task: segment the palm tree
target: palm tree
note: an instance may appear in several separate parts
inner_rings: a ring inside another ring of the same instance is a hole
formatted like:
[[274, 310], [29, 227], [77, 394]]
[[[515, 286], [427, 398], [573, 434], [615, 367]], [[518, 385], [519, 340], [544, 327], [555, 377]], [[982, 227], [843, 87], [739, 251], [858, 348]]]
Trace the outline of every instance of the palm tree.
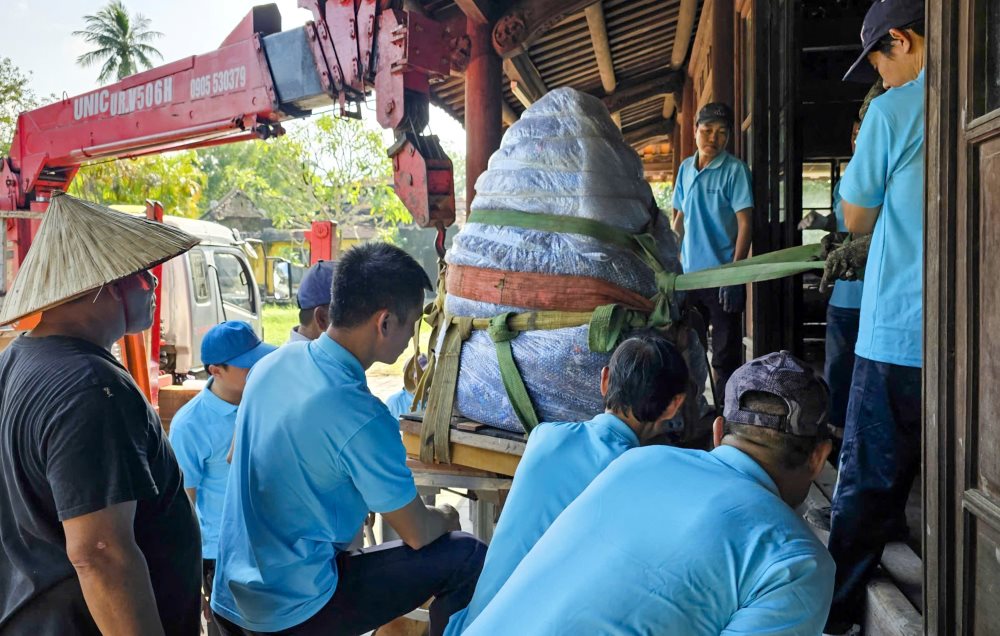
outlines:
[[82, 36], [88, 43], [95, 44], [97, 48], [78, 57], [76, 62], [85, 68], [103, 62], [98, 82], [104, 83], [113, 78], [120, 80], [141, 70], [151, 68], [153, 64], [150, 58], [154, 56], [162, 60], [162, 54], [148, 43], [162, 36], [160, 32], [149, 30], [150, 20], [137, 13], [130, 16], [122, 0], [111, 0], [109, 4], [93, 15], [85, 15], [86, 30], [72, 32], [73, 35]]

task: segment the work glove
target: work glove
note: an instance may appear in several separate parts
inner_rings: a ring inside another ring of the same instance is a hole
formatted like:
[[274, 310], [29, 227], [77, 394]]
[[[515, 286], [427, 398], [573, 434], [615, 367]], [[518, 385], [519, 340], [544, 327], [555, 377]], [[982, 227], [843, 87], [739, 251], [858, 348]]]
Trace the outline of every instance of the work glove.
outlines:
[[820, 284], [820, 291], [825, 294], [836, 280], [846, 280], [853, 281], [862, 279], [867, 261], [871, 238], [870, 234], [858, 236], [852, 235], [839, 246], [831, 250], [826, 257], [823, 277]]
[[836, 231], [836, 219], [835, 215], [831, 213], [825, 215], [820, 213], [813, 209], [805, 215], [798, 225], [798, 230], [815, 230]]
[[723, 310], [728, 313], [740, 313], [744, 310], [745, 304], [745, 285], [734, 285], [730, 286], [719, 288], [719, 301]]

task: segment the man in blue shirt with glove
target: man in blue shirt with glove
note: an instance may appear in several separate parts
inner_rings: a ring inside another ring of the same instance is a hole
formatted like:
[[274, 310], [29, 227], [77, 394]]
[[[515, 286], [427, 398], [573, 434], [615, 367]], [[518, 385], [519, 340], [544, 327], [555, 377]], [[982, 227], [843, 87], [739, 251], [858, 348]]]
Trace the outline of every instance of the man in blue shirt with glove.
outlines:
[[472, 600], [467, 608], [453, 615], [446, 632], [447, 636], [456, 636], [474, 621], [501, 588], [527, 553], [559, 515], [608, 464], [625, 452], [659, 435], [664, 423], [674, 418], [684, 401], [689, 380], [688, 369], [678, 350], [662, 334], [647, 332], [631, 336], [619, 345], [601, 374], [601, 391], [604, 396], [606, 411], [587, 422], [544, 423], [533, 429], [487, 554], [486, 561]]
[[[250, 377], [237, 417], [235, 449], [224, 504], [212, 608], [220, 624], [231, 633], [261, 634], [293, 630], [296, 635], [362, 634], [403, 615], [434, 597], [429, 609], [432, 636], [441, 634], [451, 614], [470, 601], [485, 553], [485, 545], [461, 531], [457, 511], [451, 507], [427, 507], [417, 494], [396, 420], [368, 388], [364, 371], [376, 361], [392, 364], [405, 349], [422, 310], [424, 290], [432, 288], [423, 268], [400, 248], [376, 241], [354, 247], [340, 258], [334, 272], [329, 329], [311, 343], [285, 346], [261, 362]], [[358, 551], [347, 551], [369, 511], [378, 512], [402, 539]]]
[[[674, 211], [673, 228], [681, 240], [681, 263], [684, 273], [690, 273], [746, 259], [750, 249], [752, 230], [751, 210], [753, 205], [751, 176], [747, 165], [727, 152], [726, 147], [733, 128], [733, 112], [727, 104], [710, 102], [699, 111], [696, 121], [695, 135], [698, 151], [683, 161], [677, 172], [672, 203]], [[727, 379], [742, 362], [742, 315], [745, 305], [745, 285], [735, 285], [716, 289], [706, 289], [687, 292], [687, 303], [701, 314], [712, 333], [712, 364], [717, 401], [723, 400]], [[703, 331], [702, 340], [707, 340]]]
[[888, 92], [872, 100], [860, 130], [855, 154], [840, 184], [846, 228], [854, 234], [872, 234], [865, 275], [856, 356], [837, 485], [833, 500], [829, 547], [837, 565], [836, 587], [827, 632], [841, 634], [859, 621], [865, 586], [878, 564], [885, 542], [906, 533], [905, 505], [921, 459], [922, 302], [925, 57], [923, 0], [886, 0], [874, 3], [865, 18], [862, 34], [863, 51], [844, 79], [874, 81], [873, 66]]
[[[261, 342], [248, 323], [241, 321], [228, 321], [211, 328], [202, 339], [201, 356], [210, 376], [207, 386], [179, 410], [171, 421], [169, 439], [183, 474], [185, 490], [194, 504], [201, 529], [203, 584], [206, 613], [211, 593], [218, 547], [219, 527], [229, 468], [227, 456], [232, 441], [238, 405], [241, 401], [249, 370], [266, 355], [276, 350], [275, 346]], [[209, 623], [210, 634], [218, 633], [213, 623]]]

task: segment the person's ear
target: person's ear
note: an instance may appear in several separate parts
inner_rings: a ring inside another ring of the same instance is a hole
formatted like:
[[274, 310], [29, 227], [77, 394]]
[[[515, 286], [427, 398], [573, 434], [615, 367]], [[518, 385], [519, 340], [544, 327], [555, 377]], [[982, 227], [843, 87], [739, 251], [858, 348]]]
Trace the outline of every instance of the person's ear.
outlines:
[[810, 480], [815, 480], [823, 469], [826, 461], [833, 448], [831, 440], [827, 439], [817, 445], [814, 449], [809, 458], [809, 469], [811, 476]]
[[725, 420], [721, 417], [717, 417], [713, 423], [713, 437], [714, 447], [718, 447], [722, 444], [722, 440], [724, 436], [724, 428]]
[[376, 320], [376, 329], [378, 334], [382, 337], [387, 337], [389, 330], [389, 324], [391, 313], [386, 309], [380, 311], [375, 314]]
[[889, 32], [893, 39], [899, 42], [901, 52], [905, 54], [911, 52], [912, 44], [911, 34], [904, 30], [892, 28]]
[[600, 389], [602, 397], [606, 397], [609, 388], [610, 372], [610, 368], [606, 366], [602, 368], [600, 375]]
[[121, 281], [117, 281], [106, 285], [95, 295], [94, 302], [98, 300], [101, 293], [105, 293], [109, 294], [117, 301], [122, 301], [124, 298], [124, 292], [120, 287]]
[[675, 418], [678, 412], [685, 402], [686, 394], [682, 393], [674, 397], [669, 404], [665, 412], [665, 418], [663, 419], [671, 420]]
[[330, 325], [329, 314], [329, 310], [327, 306], [321, 305], [313, 309], [313, 318], [320, 331], [326, 331]]
[[214, 378], [218, 378], [222, 376], [222, 370], [218, 365], [209, 364], [206, 368], [210, 376]]

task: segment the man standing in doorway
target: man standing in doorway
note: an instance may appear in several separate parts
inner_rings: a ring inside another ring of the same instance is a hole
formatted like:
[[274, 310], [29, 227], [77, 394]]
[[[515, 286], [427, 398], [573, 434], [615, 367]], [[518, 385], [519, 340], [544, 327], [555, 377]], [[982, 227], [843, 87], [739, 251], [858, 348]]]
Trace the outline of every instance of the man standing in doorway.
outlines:
[[858, 621], [866, 584], [877, 566], [886, 542], [906, 533], [905, 505], [920, 462], [921, 434], [922, 305], [925, 54], [923, 0], [886, 0], [874, 3], [866, 16], [862, 32], [863, 53], [844, 78], [870, 82], [874, 66], [888, 91], [871, 102], [857, 138], [856, 152], [842, 180], [840, 190], [847, 229], [856, 235], [872, 234], [866, 269], [855, 363], [846, 420], [839, 478], [832, 505], [832, 520], [829, 547], [837, 565], [836, 586], [827, 631], [838, 635]]
[[[674, 216], [673, 228], [681, 240], [681, 264], [686, 274], [742, 260], [748, 256], [752, 232], [751, 211], [753, 204], [750, 172], [745, 163], [728, 153], [726, 147], [733, 128], [733, 112], [725, 103], [709, 103], [699, 111], [695, 126], [697, 152], [683, 161], [676, 175], [673, 199]], [[710, 324], [712, 334], [712, 364], [717, 406], [721, 407], [727, 381], [742, 362], [742, 315], [745, 305], [745, 285], [734, 285], [717, 289], [707, 289], [688, 292], [688, 306], [697, 309], [704, 319], [703, 342]]]

